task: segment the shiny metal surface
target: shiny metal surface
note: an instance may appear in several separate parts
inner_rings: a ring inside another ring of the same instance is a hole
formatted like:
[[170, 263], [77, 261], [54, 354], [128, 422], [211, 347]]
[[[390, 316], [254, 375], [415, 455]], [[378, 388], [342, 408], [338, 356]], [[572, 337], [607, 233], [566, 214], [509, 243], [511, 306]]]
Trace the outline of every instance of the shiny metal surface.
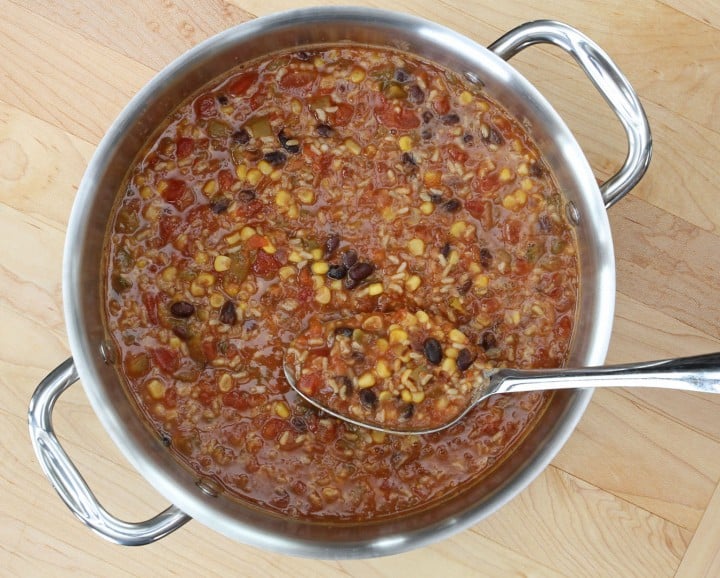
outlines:
[[576, 230], [583, 279], [569, 365], [582, 366], [603, 364], [608, 345], [614, 311], [615, 279], [612, 243], [604, 202], [587, 161], [566, 125], [539, 92], [499, 56], [456, 32], [429, 21], [402, 14], [362, 8], [321, 8], [292, 11], [254, 20], [217, 35], [184, 54], [157, 75], [131, 100], [101, 142], [79, 187], [68, 226], [63, 275], [65, 317], [74, 364], [93, 409], [124, 456], [166, 499], [200, 522], [241, 542], [291, 555], [326, 558], [357, 558], [393, 554], [430, 544], [469, 527], [496, 510], [522, 490], [545, 468], [573, 431], [591, 397], [591, 390], [570, 390], [556, 394], [552, 404], [516, 452], [484, 479], [450, 499], [406, 515], [371, 523], [323, 524], [281, 517], [228, 498], [221, 492], [207, 492], [208, 481], [196, 479], [193, 473], [181, 466], [148, 430], [124, 391], [116, 372], [100, 349], [106, 338], [101, 305], [102, 251], [105, 230], [115, 197], [128, 168], [142, 146], [174, 108], [203, 85], [239, 63], [284, 49], [325, 43], [350, 42], [403, 49], [480, 80], [488, 93], [525, 124], [580, 218]]
[[31, 400], [28, 417], [30, 434], [34, 449], [43, 470], [62, 499], [76, 517], [105, 539], [118, 544], [135, 546], [149, 544], [167, 535], [180, 527], [190, 520], [189, 516], [177, 508], [172, 506], [149, 520], [137, 523], [129, 523], [119, 519], [107, 512], [97, 500], [61, 446], [54, 432], [52, 421], [52, 412], [57, 399], [79, 378], [71, 357], [54, 370], [40, 383]]
[[565, 24], [553, 21], [543, 20], [524, 24], [509, 32], [488, 47], [500, 57], [507, 60], [529, 46], [537, 44], [551, 44], [562, 49], [572, 56], [600, 92], [623, 126], [628, 140], [628, 152], [623, 165], [618, 172], [599, 187], [607, 209], [630, 191], [644, 175], [650, 163], [652, 150], [652, 140], [646, 115], [639, 99], [626, 78], [604, 51], [584, 34]]

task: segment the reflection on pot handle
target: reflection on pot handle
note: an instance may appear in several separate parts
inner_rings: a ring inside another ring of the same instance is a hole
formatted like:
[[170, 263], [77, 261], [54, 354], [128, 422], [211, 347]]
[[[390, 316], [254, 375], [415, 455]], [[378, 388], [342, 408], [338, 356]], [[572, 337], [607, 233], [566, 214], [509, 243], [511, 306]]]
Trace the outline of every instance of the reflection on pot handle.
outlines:
[[540, 20], [524, 24], [508, 32], [488, 47], [492, 51], [506, 61], [527, 47], [537, 44], [551, 44], [564, 50], [573, 57], [605, 99], [624, 127], [628, 141], [628, 154], [620, 170], [599, 187], [607, 209], [629, 192], [643, 176], [650, 162], [652, 147], [652, 141], [647, 118], [639, 99], [626, 78], [606, 53], [595, 43], [579, 31], [563, 23], [547, 20]]
[[72, 358], [69, 358], [49, 374], [38, 386], [31, 399], [28, 416], [31, 440], [42, 469], [60, 496], [73, 513], [78, 518], [101, 536], [114, 543], [131, 546], [151, 543], [167, 535], [192, 519], [173, 505], [149, 520], [137, 523], [130, 523], [117, 519], [106, 511], [97, 500], [61, 446], [54, 432], [52, 424], [52, 413], [55, 403], [61, 394], [79, 379]]

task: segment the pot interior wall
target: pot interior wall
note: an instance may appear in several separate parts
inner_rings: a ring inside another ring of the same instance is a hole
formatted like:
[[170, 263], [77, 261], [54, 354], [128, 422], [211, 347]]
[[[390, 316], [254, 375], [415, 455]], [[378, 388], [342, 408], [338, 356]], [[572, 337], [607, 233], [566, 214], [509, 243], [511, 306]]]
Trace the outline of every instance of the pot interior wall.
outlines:
[[197, 47], [166, 68], [133, 99], [102, 141], [82, 182], [71, 217], [66, 247], [64, 281], [66, 314], [72, 350], [85, 390], [98, 416], [126, 457], [165, 497], [202, 522], [243, 542], [291, 554], [324, 557], [358, 557], [394, 553], [434, 541], [471, 525], [503, 504], [531, 481], [552, 458], [573, 429], [590, 398], [591, 391], [570, 391], [557, 394], [545, 415], [512, 457], [471, 489], [429, 509], [397, 519], [359, 525], [330, 525], [286, 520], [202, 490], [193, 474], [178, 464], [146, 428], [126, 396], [112, 365], [105, 362], [99, 346], [105, 342], [100, 289], [103, 237], [113, 202], [131, 163], [148, 138], [178, 104], [203, 85], [238, 64], [286, 47], [348, 41], [403, 49], [482, 80], [488, 93], [527, 125], [569, 200], [576, 206], [580, 219], [577, 227], [581, 267], [581, 296], [571, 358], [572, 365], [602, 364], [609, 339], [614, 303], [614, 262], [606, 214], [592, 173], [571, 134], [542, 97], [519, 75], [485, 49], [451, 31], [425, 21], [391, 13], [358, 9], [313, 9], [256, 20], [226, 32]]

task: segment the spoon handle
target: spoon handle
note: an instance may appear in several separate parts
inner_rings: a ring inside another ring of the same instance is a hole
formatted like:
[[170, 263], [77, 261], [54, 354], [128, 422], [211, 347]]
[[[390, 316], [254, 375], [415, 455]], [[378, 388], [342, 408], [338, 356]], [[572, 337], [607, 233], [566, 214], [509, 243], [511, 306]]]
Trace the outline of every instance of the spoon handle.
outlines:
[[655, 361], [596, 367], [527, 370], [507, 369], [500, 369], [491, 377], [492, 393], [512, 392], [592, 387], [641, 387], [674, 389], [708, 393], [720, 393], [720, 352], [701, 355]]

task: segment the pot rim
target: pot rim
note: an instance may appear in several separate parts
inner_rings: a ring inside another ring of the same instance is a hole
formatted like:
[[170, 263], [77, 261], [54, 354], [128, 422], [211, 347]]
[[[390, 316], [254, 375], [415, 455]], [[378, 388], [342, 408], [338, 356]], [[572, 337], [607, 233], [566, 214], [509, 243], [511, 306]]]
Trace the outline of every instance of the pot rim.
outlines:
[[209, 38], [178, 57], [155, 76], [132, 98], [110, 127], [98, 146], [81, 181], [69, 220], [63, 258], [63, 304], [70, 346], [84, 389], [93, 409], [113, 441], [133, 467], [167, 499], [204, 524], [243, 543], [291, 555], [320, 558], [359, 558], [393, 554], [430, 544], [467, 528], [494, 512], [523, 490], [552, 460], [573, 432], [592, 396], [593, 389], [578, 390], [542, 447], [522, 468], [521, 472], [494, 493], [488, 504], [462, 512], [453, 518], [396, 536], [385, 536], [331, 544], [295, 537], [278, 537], [259, 531], [256, 526], [209, 505], [208, 496], [182, 488], [163, 472], [155, 456], [148, 456], [129, 434], [119, 415], [113, 408], [105, 391], [95, 385], [100, 378], [97, 366], [101, 363], [98, 344], [90, 340], [84, 328], [82, 306], [79, 296], [81, 291], [80, 258], [92, 219], [92, 201], [97, 193], [96, 184], [112, 158], [117, 142], [134, 122], [141, 117], [148, 101], [168, 82], [193, 62], [202, 60], [243, 39], [248, 39], [282, 27], [337, 22], [365, 23], [369, 26], [412, 27], [436, 43], [439, 36], [449, 49], [470, 49], [520, 86], [543, 110], [565, 153], [579, 163], [573, 169], [587, 192], [589, 207], [604, 234], [596, 241], [604, 253], [604, 261], [598, 273], [604, 294], [600, 298], [593, 334], [583, 358], [588, 365], [603, 364], [609, 343], [615, 304], [615, 267], [609, 223], [596, 181], [582, 151], [562, 119], [545, 98], [515, 69], [482, 45], [447, 27], [419, 17], [398, 12], [360, 7], [323, 7], [290, 10], [244, 22]]

